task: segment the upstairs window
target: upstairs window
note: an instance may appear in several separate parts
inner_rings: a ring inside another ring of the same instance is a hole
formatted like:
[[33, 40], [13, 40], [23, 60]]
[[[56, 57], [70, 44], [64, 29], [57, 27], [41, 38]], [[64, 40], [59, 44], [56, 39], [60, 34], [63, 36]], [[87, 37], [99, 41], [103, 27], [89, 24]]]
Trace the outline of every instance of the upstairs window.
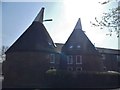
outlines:
[[81, 46], [79, 45], [77, 45], [77, 48], [81, 48]]
[[49, 45], [53, 45], [49, 42], [48, 43]]
[[77, 55], [76, 58], [76, 64], [82, 64], [82, 56], [81, 55]]
[[74, 47], [72, 45], [68, 47], [71, 49]]
[[105, 60], [106, 59], [105, 54], [102, 54], [102, 59]]
[[69, 55], [71, 56], [67, 56], [67, 64], [73, 64], [73, 56]]
[[55, 63], [55, 54], [50, 54], [50, 63]]

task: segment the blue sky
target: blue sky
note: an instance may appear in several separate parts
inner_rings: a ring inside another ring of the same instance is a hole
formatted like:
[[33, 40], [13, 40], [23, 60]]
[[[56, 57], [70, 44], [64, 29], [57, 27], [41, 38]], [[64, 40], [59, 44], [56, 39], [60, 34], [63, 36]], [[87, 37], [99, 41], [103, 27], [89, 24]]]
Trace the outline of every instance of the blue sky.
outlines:
[[[2, 45], [11, 46], [24, 31], [28, 28], [35, 18], [38, 13], [42, 7], [45, 7], [45, 10], [44, 19], [53, 19], [53, 21], [49, 22], [44, 22], [45, 27], [46, 25], [47, 30], [55, 43], [65, 43], [68, 38], [73, 30], [77, 22], [78, 18], [81, 18], [82, 27], [86, 34], [88, 36], [92, 43], [95, 43], [95, 46], [99, 47], [108, 48], [118, 49], [118, 38], [117, 38], [114, 33], [113, 36], [109, 37], [110, 36], [106, 36], [107, 30], [99, 30], [99, 28], [91, 27], [90, 21], [94, 21], [94, 18], [95, 16], [100, 17], [104, 11], [106, 11], [108, 6], [102, 6], [97, 2], [102, 1], [100, 0], [92, 0], [85, 2], [87, 1], [81, 0], [61, 0], [57, 1], [53, 0], [54, 1], [34, 2], [7, 2], [7, 0], [3, 1], [5, 2], [2, 2], [2, 17], [1, 23], [2, 27], [0, 30], [2, 31], [2, 35], [1, 33], [0, 36], [2, 36]], [[113, 4], [112, 6], [116, 5], [117, 4]], [[14, 1], [16, 0], [12, 0]]]

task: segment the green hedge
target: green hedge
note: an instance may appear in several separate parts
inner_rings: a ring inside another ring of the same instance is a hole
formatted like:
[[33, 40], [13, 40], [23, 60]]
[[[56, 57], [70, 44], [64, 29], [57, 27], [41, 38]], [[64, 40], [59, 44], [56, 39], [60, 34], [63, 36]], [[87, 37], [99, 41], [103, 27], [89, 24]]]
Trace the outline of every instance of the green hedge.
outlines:
[[44, 83], [45, 87], [58, 88], [116, 88], [120, 87], [120, 73], [104, 72], [72, 72], [74, 73], [63, 71], [50, 71], [46, 73], [44, 79], [45, 77], [45, 81]]

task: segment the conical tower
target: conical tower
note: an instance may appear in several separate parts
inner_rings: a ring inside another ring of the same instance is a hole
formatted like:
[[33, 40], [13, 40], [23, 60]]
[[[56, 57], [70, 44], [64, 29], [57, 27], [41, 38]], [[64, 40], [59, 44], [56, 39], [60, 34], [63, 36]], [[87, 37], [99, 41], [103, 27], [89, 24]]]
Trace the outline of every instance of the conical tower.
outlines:
[[97, 50], [96, 50], [94, 46], [86, 35], [82, 29], [81, 21], [80, 18], [79, 18], [76, 25], [75, 26], [74, 30], [73, 31], [68, 39], [62, 48], [63, 57], [62, 58], [62, 64], [64, 65], [60, 65], [64, 68], [62, 69], [66, 69], [70, 71], [99, 71], [101, 70], [100, 67], [101, 69], [100, 65], [99, 54]]
[[96, 50], [94, 46], [86, 35], [82, 29], [81, 21], [80, 18], [79, 18], [73, 31], [68, 39], [64, 45], [62, 49], [64, 53], [65, 51], [67, 54], [67, 50], [69, 54], [70, 51], [70, 53], [74, 52], [75, 53], [79, 53], [92, 54], [96, 54]]
[[38, 15], [36, 17], [32, 24], [28, 27], [28, 28], [16, 41], [7, 51], [6, 53], [15, 52], [25, 52], [23, 51], [27, 52], [40, 51], [55, 52], [54, 48], [55, 48], [54, 44], [44, 25], [43, 24], [44, 8], [42, 8]]

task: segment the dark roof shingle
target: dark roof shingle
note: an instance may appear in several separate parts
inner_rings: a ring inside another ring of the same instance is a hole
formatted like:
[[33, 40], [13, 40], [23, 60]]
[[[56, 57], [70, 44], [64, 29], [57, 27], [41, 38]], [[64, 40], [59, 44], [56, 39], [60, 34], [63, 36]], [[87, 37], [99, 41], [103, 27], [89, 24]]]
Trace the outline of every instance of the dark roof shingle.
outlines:
[[42, 21], [43, 17], [44, 9], [43, 7], [40, 12], [37, 16], [33, 22], [28, 28], [16, 41], [6, 52], [6, 53], [15, 52], [19, 52], [23, 51], [26, 52], [30, 51], [28, 52], [35, 51], [46, 51], [55, 52], [55, 46], [51, 38], [42, 22], [43, 20]]
[[92, 53], [96, 53], [97, 51], [92, 43], [85, 34], [83, 30], [82, 31], [82, 27], [80, 19], [79, 19], [73, 31], [68, 39], [64, 45], [62, 49], [63, 52], [71, 53], [69, 52], [74, 53], [72, 52], [77, 53], [84, 53], [88, 54]]

